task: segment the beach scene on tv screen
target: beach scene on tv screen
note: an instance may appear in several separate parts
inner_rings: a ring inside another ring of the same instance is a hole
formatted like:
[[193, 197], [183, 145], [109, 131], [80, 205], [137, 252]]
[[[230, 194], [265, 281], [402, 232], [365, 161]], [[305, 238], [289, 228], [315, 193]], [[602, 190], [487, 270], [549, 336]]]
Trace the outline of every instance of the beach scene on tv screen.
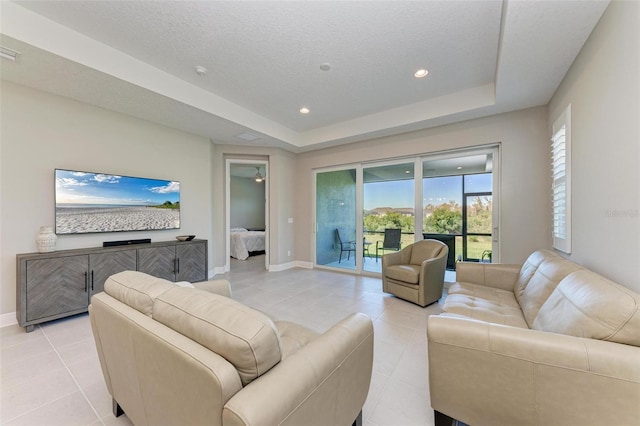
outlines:
[[148, 230], [175, 229], [180, 227], [180, 182], [172, 181], [56, 169], [55, 174], [55, 221], [57, 234], [68, 234]]

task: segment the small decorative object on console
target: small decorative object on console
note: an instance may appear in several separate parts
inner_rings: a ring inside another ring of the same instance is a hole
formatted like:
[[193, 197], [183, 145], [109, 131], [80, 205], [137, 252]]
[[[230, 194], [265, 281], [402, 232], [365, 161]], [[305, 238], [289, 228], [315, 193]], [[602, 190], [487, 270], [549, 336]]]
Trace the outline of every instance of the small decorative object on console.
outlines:
[[36, 239], [37, 248], [39, 253], [45, 253], [55, 251], [55, 247], [57, 239], [57, 235], [53, 232], [53, 228], [50, 226], [41, 226], [40, 231]]
[[176, 239], [179, 241], [190, 241], [194, 239], [195, 237], [195, 235], [184, 235], [180, 236], [176, 236]]

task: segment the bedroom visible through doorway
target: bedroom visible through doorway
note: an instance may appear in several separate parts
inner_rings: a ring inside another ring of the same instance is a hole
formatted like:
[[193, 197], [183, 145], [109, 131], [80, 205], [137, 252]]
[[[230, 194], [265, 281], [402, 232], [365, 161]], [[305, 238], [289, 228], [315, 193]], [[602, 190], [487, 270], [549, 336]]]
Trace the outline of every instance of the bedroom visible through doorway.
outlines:
[[250, 257], [263, 256], [265, 269], [268, 269], [268, 239], [267, 235], [268, 213], [267, 187], [268, 165], [267, 161], [245, 160], [227, 160], [227, 212], [226, 216], [227, 232], [227, 257], [225, 270], [230, 270], [234, 262], [230, 262], [231, 258], [240, 261], [247, 261]]

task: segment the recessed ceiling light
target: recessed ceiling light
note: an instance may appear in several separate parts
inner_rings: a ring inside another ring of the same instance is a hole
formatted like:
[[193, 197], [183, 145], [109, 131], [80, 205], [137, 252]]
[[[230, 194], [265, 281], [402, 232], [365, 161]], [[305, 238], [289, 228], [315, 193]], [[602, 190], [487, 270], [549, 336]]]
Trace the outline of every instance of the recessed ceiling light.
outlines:
[[458, 165], [457, 170], [461, 170], [462, 168], [463, 167], [459, 166]]
[[320, 69], [323, 71], [329, 71], [331, 69], [331, 65], [328, 63], [324, 63], [320, 65]]
[[299, 112], [302, 114], [307, 114], [311, 111], [308, 108], [304, 107], [299, 110]]
[[418, 69], [414, 74], [415, 77], [418, 78], [422, 78], [428, 75], [428, 70], [424, 69]]
[[195, 69], [196, 73], [201, 76], [207, 73], [207, 68], [203, 66], [196, 66]]

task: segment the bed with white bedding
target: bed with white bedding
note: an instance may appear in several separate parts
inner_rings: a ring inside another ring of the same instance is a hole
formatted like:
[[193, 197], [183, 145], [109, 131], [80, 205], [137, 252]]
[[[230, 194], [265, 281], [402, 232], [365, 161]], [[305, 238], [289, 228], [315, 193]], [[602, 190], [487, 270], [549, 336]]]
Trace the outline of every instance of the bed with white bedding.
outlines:
[[252, 252], [265, 252], [265, 231], [249, 231], [243, 228], [234, 228], [230, 230], [230, 255], [239, 260], [246, 260]]

